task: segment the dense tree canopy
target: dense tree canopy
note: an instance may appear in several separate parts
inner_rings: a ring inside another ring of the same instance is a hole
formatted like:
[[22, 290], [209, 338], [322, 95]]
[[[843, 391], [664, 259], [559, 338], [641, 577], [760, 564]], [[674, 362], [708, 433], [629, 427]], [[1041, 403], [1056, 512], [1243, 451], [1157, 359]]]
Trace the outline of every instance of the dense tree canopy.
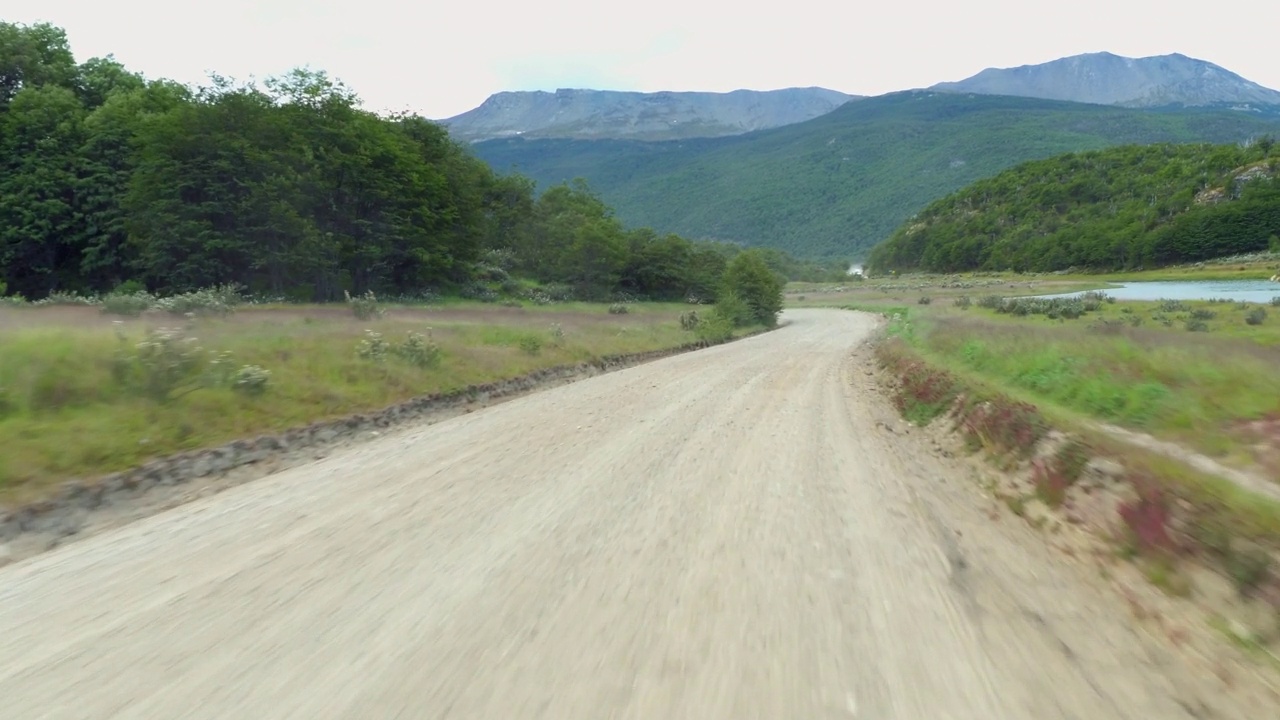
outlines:
[[1280, 159], [1273, 156], [1272, 142], [1267, 137], [1255, 142], [1232, 145], [1175, 145], [1127, 146], [1025, 163], [932, 203], [872, 251], [868, 264], [873, 271], [916, 269], [943, 272], [979, 269], [995, 270], [1050, 271], [1072, 267], [1108, 270], [1183, 263], [1266, 249], [1280, 230]]
[[[261, 83], [237, 83], [215, 76], [199, 89], [133, 74], [109, 56], [76, 63], [62, 29], [0, 23], [0, 280], [5, 292], [36, 299], [53, 292], [107, 292], [130, 280], [162, 293], [230, 283], [256, 292], [326, 301], [366, 291], [405, 293], [461, 287], [479, 277], [501, 277], [509, 271], [534, 280], [572, 285], [582, 297], [606, 297], [620, 292], [651, 298], [714, 298], [725, 266], [740, 248], [626, 228], [584, 182], [554, 185], [538, 196], [533, 182], [518, 175], [498, 175], [437, 124], [414, 115], [381, 116], [364, 110], [354, 92], [322, 72], [297, 70]], [[834, 268], [803, 264], [779, 253], [772, 262], [799, 278], [831, 274]]]

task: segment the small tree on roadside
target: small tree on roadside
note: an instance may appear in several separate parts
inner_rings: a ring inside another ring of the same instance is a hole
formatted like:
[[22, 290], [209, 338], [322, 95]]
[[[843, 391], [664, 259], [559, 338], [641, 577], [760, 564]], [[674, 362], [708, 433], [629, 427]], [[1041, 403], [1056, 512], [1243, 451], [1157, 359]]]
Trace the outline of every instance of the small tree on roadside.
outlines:
[[736, 296], [745, 304], [747, 311], [739, 320], [740, 324], [760, 323], [768, 327], [775, 327], [783, 302], [783, 282], [771, 271], [759, 251], [749, 250], [738, 255], [729, 262], [723, 277], [723, 293]]

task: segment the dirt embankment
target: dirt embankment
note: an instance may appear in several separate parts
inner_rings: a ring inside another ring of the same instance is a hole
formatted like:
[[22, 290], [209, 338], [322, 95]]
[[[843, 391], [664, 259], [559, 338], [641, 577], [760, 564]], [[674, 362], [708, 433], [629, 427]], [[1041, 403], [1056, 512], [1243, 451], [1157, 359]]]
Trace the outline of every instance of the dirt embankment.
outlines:
[[876, 392], [866, 342], [876, 325], [873, 317], [844, 311], [788, 311], [789, 324], [777, 332], [585, 380], [425, 427], [414, 426], [0, 569], [0, 694], [13, 717], [582, 718], [1229, 718], [1272, 715], [1280, 703], [1241, 673], [1228, 686], [1202, 657], [1134, 628], [1097, 574], [1050, 548], [1026, 525], [992, 520], [990, 502], [962, 464], [904, 425]]

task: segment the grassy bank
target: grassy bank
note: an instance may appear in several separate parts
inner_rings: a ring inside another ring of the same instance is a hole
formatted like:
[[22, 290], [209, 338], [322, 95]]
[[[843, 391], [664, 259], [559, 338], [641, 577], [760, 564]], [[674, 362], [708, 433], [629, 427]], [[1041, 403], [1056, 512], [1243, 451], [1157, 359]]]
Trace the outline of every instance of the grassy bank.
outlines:
[[1075, 319], [1038, 314], [1016, 315], [974, 305], [966, 309], [949, 306], [914, 312], [910, 342], [922, 355], [950, 371], [990, 383], [1019, 398], [1173, 441], [1237, 467], [1280, 478], [1280, 349], [1280, 308], [1214, 302], [1102, 303]]
[[[626, 314], [609, 313], [608, 306], [580, 303], [521, 308], [452, 302], [444, 307], [394, 307], [381, 319], [358, 320], [346, 306], [286, 306], [243, 309], [227, 318], [188, 320], [163, 313], [116, 321], [90, 307], [0, 308], [0, 460], [0, 498], [29, 495], [54, 482], [129, 468], [153, 457], [380, 408], [414, 396], [517, 376], [534, 370], [598, 357], [674, 347], [696, 339], [681, 328], [678, 316], [689, 308], [679, 304], [631, 304]], [[269, 372], [262, 386], [206, 381], [221, 366], [233, 375], [248, 364]], [[138, 346], [161, 327], [178, 328], [166, 351], [144, 355]], [[157, 392], [154, 377], [182, 376], [174, 386]], [[176, 371], [189, 355], [197, 358]]]

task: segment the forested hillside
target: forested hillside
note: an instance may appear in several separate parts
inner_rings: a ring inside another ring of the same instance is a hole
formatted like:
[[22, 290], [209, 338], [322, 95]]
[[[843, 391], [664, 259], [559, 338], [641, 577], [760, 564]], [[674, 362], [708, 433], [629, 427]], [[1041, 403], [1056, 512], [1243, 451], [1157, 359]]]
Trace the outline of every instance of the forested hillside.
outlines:
[[868, 265], [875, 271], [913, 269], [946, 272], [977, 269], [1047, 271], [1074, 267], [1112, 270], [1190, 262], [1280, 246], [1280, 162], [1269, 137], [1248, 145], [1180, 145], [1126, 146], [1029, 162], [973, 184], [930, 205], [871, 252]]
[[816, 257], [858, 257], [889, 236], [903, 221], [939, 197], [1023, 161], [1123, 144], [1169, 142], [1235, 142], [1278, 131], [1280, 120], [1221, 109], [1140, 110], [1025, 98], [908, 91], [852, 102], [812, 121], [735, 137], [675, 142], [540, 140], [500, 139], [478, 144], [475, 152], [502, 172], [513, 168], [545, 184], [584, 176], [624, 221], [698, 238], [714, 238], [784, 249], [796, 255]]
[[[104, 293], [124, 285], [168, 293], [230, 283], [251, 291], [311, 300], [330, 300], [369, 290], [404, 294], [461, 287], [477, 278], [501, 278], [512, 272], [540, 281], [572, 284], [583, 298], [623, 291], [650, 297], [710, 296], [724, 266], [738, 247], [689, 241], [643, 229], [627, 229], [586, 185], [557, 185], [535, 198], [534, 184], [522, 176], [497, 174], [434, 122], [408, 115], [385, 117], [364, 111], [354, 93], [323, 73], [298, 70], [256, 85], [217, 79], [201, 89], [140, 77], [109, 57], [76, 63], [62, 29], [0, 23], [0, 293], [39, 299], [51, 293]], [[774, 269], [804, 274], [818, 271], [774, 253]]]

